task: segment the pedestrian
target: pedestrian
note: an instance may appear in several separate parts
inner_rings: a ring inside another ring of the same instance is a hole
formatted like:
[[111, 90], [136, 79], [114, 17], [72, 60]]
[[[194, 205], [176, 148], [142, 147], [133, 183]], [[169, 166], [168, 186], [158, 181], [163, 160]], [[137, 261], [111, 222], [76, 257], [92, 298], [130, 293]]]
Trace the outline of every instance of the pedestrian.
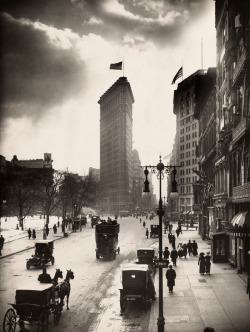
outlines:
[[189, 240], [187, 244], [187, 248], [189, 256], [191, 255], [189, 254], [191, 254], [193, 250], [193, 246], [191, 242], [191, 240]]
[[143, 226], [145, 229], [146, 224], [145, 220], [144, 222], [143, 220]]
[[2, 234], [0, 237], [0, 256], [2, 256], [2, 251], [5, 239]]
[[199, 256], [198, 262], [199, 268], [199, 273], [203, 275], [204, 275], [205, 271], [205, 259], [204, 254], [202, 251]]
[[177, 227], [176, 231], [177, 239], [179, 235], [179, 227]]
[[176, 247], [175, 243], [176, 239], [174, 235], [172, 235], [172, 239], [171, 244], [172, 242], [172, 248], [175, 249]]
[[246, 294], [248, 294], [249, 298], [250, 301], [250, 276], [248, 276], [247, 279], [247, 285]]
[[59, 227], [60, 225], [60, 221], [58, 220], [57, 226]]
[[165, 246], [165, 249], [163, 253], [164, 259], [169, 259], [170, 253], [167, 246], [166, 248]]
[[194, 239], [193, 241], [193, 245], [192, 243], [193, 249], [193, 255], [196, 256], [198, 255], [198, 245]]
[[148, 240], [148, 238], [149, 232], [147, 227], [146, 229], [146, 236]]
[[[49, 235], [49, 227], [48, 226], [46, 227], [46, 234], [48, 236]], [[46, 224], [47, 225], [47, 224]]]
[[187, 245], [185, 242], [182, 246], [183, 250], [183, 257], [184, 255], [186, 260], [187, 252]]
[[176, 249], [173, 249], [171, 252], [170, 256], [174, 266], [176, 266], [176, 261], [178, 257], [178, 253]]
[[168, 234], [168, 238], [170, 245], [172, 242], [172, 235], [170, 231]]
[[53, 227], [54, 234], [58, 233], [57, 232], [57, 227], [55, 223]]
[[30, 227], [28, 230], [28, 234], [29, 240], [31, 238], [31, 234], [32, 234]]
[[211, 259], [210, 252], [207, 252], [206, 256], [205, 257], [205, 272], [206, 274], [210, 274], [211, 263]]
[[37, 230], [33, 229], [32, 234], [33, 239], [36, 239], [36, 231]]
[[169, 265], [169, 269], [166, 272], [167, 285], [169, 289], [169, 293], [173, 293], [173, 286], [175, 286], [175, 282], [176, 274], [175, 270], [172, 267], [172, 265]]

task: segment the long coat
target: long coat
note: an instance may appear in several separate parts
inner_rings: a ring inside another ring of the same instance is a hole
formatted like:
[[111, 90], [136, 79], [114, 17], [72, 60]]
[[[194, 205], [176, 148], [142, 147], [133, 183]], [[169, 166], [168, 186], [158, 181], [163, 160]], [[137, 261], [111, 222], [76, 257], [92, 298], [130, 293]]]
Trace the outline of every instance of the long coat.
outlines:
[[174, 286], [175, 284], [176, 273], [174, 269], [168, 269], [166, 273], [167, 285], [169, 287]]

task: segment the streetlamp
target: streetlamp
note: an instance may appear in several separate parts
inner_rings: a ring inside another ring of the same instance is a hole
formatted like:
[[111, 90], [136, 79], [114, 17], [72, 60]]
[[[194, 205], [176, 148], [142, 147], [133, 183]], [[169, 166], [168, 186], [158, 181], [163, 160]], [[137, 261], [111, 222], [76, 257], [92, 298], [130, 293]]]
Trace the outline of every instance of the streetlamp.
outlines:
[[160, 162], [155, 166], [141, 166], [144, 170], [144, 172], [146, 179], [144, 182], [144, 192], [150, 192], [149, 188], [148, 173], [149, 175], [148, 167], [152, 173], [157, 173], [157, 177], [159, 180], [159, 208], [157, 212], [159, 219], [159, 258], [158, 262], [159, 272], [159, 312], [157, 322], [158, 328], [158, 332], [164, 332], [165, 319], [163, 315], [163, 277], [162, 270], [164, 262], [162, 259], [162, 219], [164, 212], [162, 205], [161, 188], [161, 182], [164, 177], [164, 172], [169, 174], [173, 167], [173, 175], [174, 177], [172, 183], [172, 190], [170, 194], [170, 199], [176, 199], [178, 196], [177, 187], [177, 183], [175, 179], [176, 173], [177, 173], [176, 168], [177, 166], [171, 166], [173, 165], [165, 166], [161, 161], [161, 155], [160, 157]]

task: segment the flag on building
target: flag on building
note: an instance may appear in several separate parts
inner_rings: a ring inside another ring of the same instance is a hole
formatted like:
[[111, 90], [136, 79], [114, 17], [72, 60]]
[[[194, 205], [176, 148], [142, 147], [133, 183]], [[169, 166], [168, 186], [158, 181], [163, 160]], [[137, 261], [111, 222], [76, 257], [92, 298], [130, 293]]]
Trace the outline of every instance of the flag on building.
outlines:
[[174, 84], [178, 78], [181, 78], [179, 77], [183, 76], [183, 67], [181, 67], [178, 71], [174, 77], [172, 81], [172, 84]]
[[119, 63], [110, 64], [110, 69], [118, 70], [122, 70], [122, 62], [117, 62]]

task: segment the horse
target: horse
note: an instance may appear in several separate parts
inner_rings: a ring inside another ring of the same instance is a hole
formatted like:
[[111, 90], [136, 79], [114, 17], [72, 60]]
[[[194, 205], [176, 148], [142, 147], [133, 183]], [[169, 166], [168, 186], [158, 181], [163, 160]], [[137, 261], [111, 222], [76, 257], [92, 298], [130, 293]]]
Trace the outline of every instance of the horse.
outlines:
[[52, 281], [54, 285], [54, 286], [58, 285], [58, 278], [63, 278], [63, 274], [61, 270], [60, 269], [56, 269], [56, 271], [53, 279], [52, 280]]
[[65, 296], [67, 296], [67, 310], [69, 310], [68, 304], [70, 292], [70, 279], [74, 279], [74, 275], [73, 271], [69, 270], [67, 270], [67, 272], [65, 280], [63, 282], [59, 283], [59, 294], [60, 302], [62, 305], [63, 307], [63, 301]]

